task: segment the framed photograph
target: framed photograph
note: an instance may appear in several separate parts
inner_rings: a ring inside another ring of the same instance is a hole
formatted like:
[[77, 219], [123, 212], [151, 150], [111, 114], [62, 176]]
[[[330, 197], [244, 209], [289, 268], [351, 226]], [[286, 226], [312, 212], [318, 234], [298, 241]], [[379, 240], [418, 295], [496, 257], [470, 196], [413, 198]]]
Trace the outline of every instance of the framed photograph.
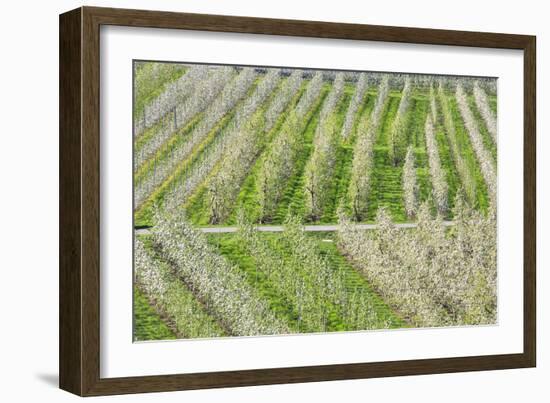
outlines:
[[535, 290], [536, 201], [535, 116], [535, 36], [83, 7], [60, 15], [60, 388], [83, 396], [533, 367], [536, 361]]

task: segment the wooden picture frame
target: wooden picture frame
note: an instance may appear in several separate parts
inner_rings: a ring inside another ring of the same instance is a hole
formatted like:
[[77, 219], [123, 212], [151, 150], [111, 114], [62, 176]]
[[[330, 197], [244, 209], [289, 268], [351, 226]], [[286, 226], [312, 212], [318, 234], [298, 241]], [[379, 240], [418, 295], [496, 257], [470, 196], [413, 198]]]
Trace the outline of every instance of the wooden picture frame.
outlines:
[[[534, 367], [536, 362], [536, 289], [535, 285], [536, 247], [536, 42], [535, 36], [318, 22], [102, 8], [82, 7], [60, 15], [60, 317], [60, 388], [81, 396], [102, 395], [320, 381]], [[160, 28], [327, 38], [523, 50], [524, 54], [524, 173], [523, 316], [523, 354], [514, 354], [331, 365], [117, 378], [100, 378], [100, 282], [99, 273], [100, 221], [99, 122], [100, 29], [102, 25]]]

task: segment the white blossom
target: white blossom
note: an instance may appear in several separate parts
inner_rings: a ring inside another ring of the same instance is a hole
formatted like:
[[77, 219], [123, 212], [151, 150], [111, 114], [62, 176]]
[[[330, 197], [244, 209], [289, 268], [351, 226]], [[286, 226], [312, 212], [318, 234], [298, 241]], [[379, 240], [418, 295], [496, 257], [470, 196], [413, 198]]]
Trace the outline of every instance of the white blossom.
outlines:
[[404, 205], [407, 216], [411, 218], [415, 216], [417, 211], [418, 195], [418, 186], [416, 178], [415, 159], [413, 145], [409, 145], [407, 151], [403, 168], [402, 179], [403, 193]]
[[394, 165], [396, 166], [404, 159], [407, 141], [406, 126], [406, 115], [410, 104], [411, 84], [410, 77], [406, 76], [398, 109], [391, 128], [389, 136], [389, 155]]
[[231, 265], [228, 261], [209, 246], [204, 234], [193, 228], [186, 221], [185, 214], [181, 212], [167, 217], [161, 214], [156, 214], [153, 235], [154, 242], [165, 260], [170, 262], [176, 275], [186, 283], [193, 294], [208, 307], [211, 313], [223, 327], [233, 336], [244, 336], [289, 333], [289, 328], [270, 311], [268, 303], [259, 295], [258, 291], [247, 283], [244, 276], [237, 267]]
[[167, 157], [159, 161], [155, 161], [152, 168], [142, 180], [138, 181], [135, 187], [134, 198], [134, 208], [138, 210], [147, 199], [174, 171], [178, 165], [190, 155], [195, 148], [203, 141], [219, 122], [247, 93], [257, 77], [253, 68], [243, 68], [236, 78], [225, 87], [221, 93], [206, 110], [203, 118], [200, 122], [187, 136], [186, 141], [182, 142], [171, 151]]
[[373, 149], [376, 139], [376, 135], [381, 123], [382, 113], [388, 101], [389, 85], [387, 76], [383, 77], [378, 89], [378, 94], [374, 108], [371, 113], [370, 119], [359, 123], [357, 136], [357, 139], [354, 150], [351, 175], [348, 191], [353, 211], [353, 215], [356, 221], [363, 221], [366, 217], [368, 206], [368, 198], [371, 188], [371, 183], [373, 160]]
[[432, 193], [435, 204], [438, 211], [442, 215], [446, 214], [448, 207], [448, 186], [446, 181], [445, 172], [442, 168], [439, 153], [439, 149], [435, 135], [433, 119], [437, 117], [437, 112], [435, 108], [435, 98], [433, 92], [433, 87], [430, 87], [430, 112], [426, 118], [425, 131], [426, 148], [427, 152], [432, 186]]
[[486, 125], [487, 129], [496, 145], [498, 136], [497, 131], [497, 125], [496, 118], [490, 108], [486, 93], [479, 85], [477, 81], [474, 84], [473, 90], [475, 102]]
[[342, 129], [341, 137], [345, 140], [351, 136], [353, 126], [356, 119], [356, 116], [360, 109], [365, 97], [368, 87], [368, 75], [365, 73], [359, 73], [359, 77], [357, 81], [354, 95], [351, 101], [348, 109], [346, 115]]

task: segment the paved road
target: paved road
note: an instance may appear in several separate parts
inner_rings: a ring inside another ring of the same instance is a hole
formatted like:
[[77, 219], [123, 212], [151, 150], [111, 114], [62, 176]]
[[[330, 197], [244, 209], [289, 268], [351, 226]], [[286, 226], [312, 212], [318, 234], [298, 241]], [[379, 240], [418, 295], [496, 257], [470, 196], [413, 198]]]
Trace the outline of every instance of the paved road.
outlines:
[[[238, 231], [238, 226], [228, 226], [226, 227], [198, 227], [202, 232], [209, 233], [233, 233]], [[305, 225], [303, 230], [310, 232], [330, 232], [338, 230], [338, 225]], [[281, 232], [284, 230], [284, 226], [258, 226], [254, 228], [261, 232]], [[355, 224], [355, 227], [359, 229], [370, 230], [376, 228], [376, 224]], [[399, 228], [413, 228], [418, 225], [415, 223], [398, 223], [394, 225]], [[150, 229], [137, 229], [136, 234], [146, 234], [150, 232]], [[454, 223], [451, 221], [444, 221], [444, 226], [449, 226]]]

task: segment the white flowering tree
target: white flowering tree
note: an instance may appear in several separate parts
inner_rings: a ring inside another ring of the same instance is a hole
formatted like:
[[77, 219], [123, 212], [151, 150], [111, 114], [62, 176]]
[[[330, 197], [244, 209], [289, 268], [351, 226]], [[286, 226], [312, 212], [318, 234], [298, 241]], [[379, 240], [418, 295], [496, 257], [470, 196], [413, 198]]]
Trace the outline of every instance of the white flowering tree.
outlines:
[[245, 278], [238, 268], [232, 265], [208, 245], [205, 235], [188, 224], [184, 213], [174, 214], [168, 216], [157, 212], [155, 219], [156, 224], [153, 233], [153, 241], [160, 254], [173, 268], [175, 275], [185, 283], [196, 298], [208, 309], [209, 314], [213, 316], [230, 335], [237, 336], [243, 336], [290, 333], [289, 328], [270, 311], [268, 303], [259, 295], [258, 291], [247, 283]]
[[424, 203], [418, 211], [418, 227], [414, 229], [397, 229], [384, 209], [379, 210], [377, 218], [378, 229], [373, 233], [355, 228], [350, 222], [342, 221], [339, 233], [339, 245], [356, 267], [361, 270], [386, 301], [413, 325], [418, 327], [435, 326], [486, 324], [495, 323], [496, 317], [496, 216], [493, 211], [485, 216], [469, 208], [463, 201], [459, 191], [454, 211], [455, 223], [450, 233], [447, 232], [440, 215], [431, 218], [429, 205]]
[[407, 151], [403, 168], [402, 178], [403, 194], [404, 206], [408, 218], [412, 218], [416, 215], [418, 202], [418, 193], [419, 191], [416, 177], [415, 160], [414, 150], [411, 144], [409, 145]]
[[190, 291], [185, 284], [177, 278], [174, 271], [166, 262], [162, 262], [158, 256], [154, 256], [154, 252], [147, 249], [140, 239], [135, 240], [135, 271], [134, 269], [136, 284], [153, 304], [158, 313], [168, 318], [169, 323], [179, 338], [194, 338], [217, 337], [227, 334], [223, 328], [214, 320]]
[[182, 161], [186, 159], [199, 144], [204, 141], [219, 122], [247, 93], [252, 85], [253, 85], [257, 75], [253, 68], [244, 68], [233, 81], [228, 84], [220, 94], [206, 110], [203, 118], [187, 137], [186, 141], [180, 143], [170, 151], [166, 157], [158, 161], [154, 161], [152, 168], [147, 172], [146, 176], [139, 181], [135, 187], [134, 198], [134, 208], [138, 210], [147, 199], [174, 171]]
[[[243, 144], [239, 143], [244, 139], [249, 139], [252, 133], [243, 129], [250, 128], [250, 120], [258, 121], [259, 117], [253, 118], [261, 106], [269, 100], [274, 101], [284, 89], [277, 90], [277, 86], [280, 84], [281, 76], [279, 69], [270, 69], [263, 77], [253, 93], [244, 103], [240, 105], [230, 126], [220, 135], [201, 153], [201, 157], [194, 160], [190, 167], [180, 174], [179, 180], [175, 181], [172, 188], [165, 199], [164, 204], [166, 209], [172, 209], [180, 207], [212, 171], [217, 164], [225, 158], [226, 151], [235, 145], [244, 147], [250, 145], [250, 141], [246, 140]], [[254, 133], [256, 142], [260, 133]], [[257, 130], [263, 129], [256, 125]]]
[[368, 206], [368, 198], [370, 193], [373, 161], [373, 149], [377, 132], [381, 123], [382, 113], [386, 106], [388, 101], [389, 85], [387, 77], [383, 77], [379, 86], [377, 98], [369, 120], [360, 121], [357, 132], [357, 139], [354, 150], [350, 182], [349, 184], [348, 193], [353, 212], [353, 216], [356, 221], [363, 221], [366, 217]]
[[262, 158], [258, 175], [257, 188], [260, 211], [260, 221], [269, 221], [272, 217], [283, 193], [287, 179], [293, 174], [296, 162], [302, 149], [303, 141], [302, 134], [308, 120], [307, 118], [318, 103], [322, 95], [323, 78], [321, 73], [316, 73], [308, 84], [297, 105], [287, 116], [278, 134]]
[[341, 136], [342, 140], [347, 140], [352, 134], [353, 127], [356, 120], [357, 115], [361, 107], [364, 102], [365, 97], [368, 87], [368, 73], [358, 73], [358, 77], [357, 82], [355, 88], [355, 92], [349, 106], [347, 111], [342, 129]]
[[435, 108], [435, 97], [433, 93], [433, 87], [430, 87], [430, 112], [426, 119], [424, 133], [425, 131], [426, 148], [428, 157], [428, 161], [432, 186], [432, 195], [437, 209], [440, 214], [445, 215], [448, 209], [448, 187], [445, 175], [445, 171], [442, 169], [439, 153], [439, 149], [435, 135], [433, 119], [437, 117], [437, 112]]
[[390, 131], [388, 149], [390, 158], [395, 166], [399, 165], [404, 159], [407, 146], [406, 118], [410, 103], [411, 83], [409, 76], [408, 75], [405, 79], [400, 101], [399, 106]]
[[314, 136], [313, 145], [313, 151], [306, 165], [304, 174], [305, 182], [304, 186], [306, 215], [310, 220], [315, 221], [319, 220], [328, 200], [328, 190], [334, 167], [340, 132], [335, 117], [336, 108], [343, 94], [344, 88], [344, 73], [336, 73], [331, 90], [327, 96], [321, 110], [318, 125]]

